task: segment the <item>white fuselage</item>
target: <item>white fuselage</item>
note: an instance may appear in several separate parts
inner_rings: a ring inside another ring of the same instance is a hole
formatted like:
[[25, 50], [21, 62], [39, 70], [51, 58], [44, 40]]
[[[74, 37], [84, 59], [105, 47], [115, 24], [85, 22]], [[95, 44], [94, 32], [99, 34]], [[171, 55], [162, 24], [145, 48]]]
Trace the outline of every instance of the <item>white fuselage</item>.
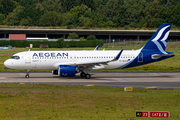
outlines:
[[[21, 52], [14, 55], [12, 56], [17, 56], [20, 58], [18, 59], [9, 59], [4, 62], [5, 66], [14, 69], [34, 70], [57, 70], [60, 64], [61, 65], [66, 65], [74, 63], [76, 64], [81, 63], [95, 62], [106, 61], [114, 59], [119, 52], [120, 51], [114, 51], [109, 50], [111, 51], [31, 51]], [[108, 64], [99, 65], [87, 68], [90, 70], [91, 69], [115, 69], [119, 68], [124, 65], [136, 58], [140, 52], [140, 50], [124, 50], [122, 53], [122, 54], [119, 59], [119, 60], [107, 63]]]

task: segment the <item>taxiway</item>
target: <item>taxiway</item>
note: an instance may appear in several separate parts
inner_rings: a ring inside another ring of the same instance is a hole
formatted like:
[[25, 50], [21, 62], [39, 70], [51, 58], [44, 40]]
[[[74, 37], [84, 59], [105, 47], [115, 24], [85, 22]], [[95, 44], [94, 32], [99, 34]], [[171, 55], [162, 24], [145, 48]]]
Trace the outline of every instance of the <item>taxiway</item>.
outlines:
[[0, 73], [0, 83], [40, 83], [57, 84], [76, 85], [86, 85], [90, 84], [96, 86], [100, 86], [119, 87], [126, 87], [145, 88], [154, 88], [173, 89], [180, 89], [180, 73], [89, 73], [93, 76], [89, 79], [81, 78], [78, 73], [75, 77], [61, 77], [53, 75], [50, 73], [30, 73], [30, 78], [25, 78], [26, 73]]

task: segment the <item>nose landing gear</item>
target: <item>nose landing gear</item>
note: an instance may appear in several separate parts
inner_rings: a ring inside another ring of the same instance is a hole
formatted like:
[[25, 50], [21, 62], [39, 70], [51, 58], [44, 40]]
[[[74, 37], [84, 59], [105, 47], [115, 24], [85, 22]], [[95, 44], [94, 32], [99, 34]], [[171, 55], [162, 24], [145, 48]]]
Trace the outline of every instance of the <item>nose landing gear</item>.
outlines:
[[25, 78], [29, 78], [29, 70], [27, 70], [27, 75], [26, 73]]

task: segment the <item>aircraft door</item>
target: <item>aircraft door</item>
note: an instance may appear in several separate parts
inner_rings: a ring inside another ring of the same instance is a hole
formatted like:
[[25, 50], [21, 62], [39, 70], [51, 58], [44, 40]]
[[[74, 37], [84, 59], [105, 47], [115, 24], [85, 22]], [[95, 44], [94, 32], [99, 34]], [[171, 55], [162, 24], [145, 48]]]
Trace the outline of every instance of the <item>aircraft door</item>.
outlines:
[[28, 64], [26, 65], [31, 64], [31, 60], [30, 53], [26, 53], [25, 56], [25, 64]]
[[143, 53], [141, 52], [138, 56], [138, 62], [143, 62]]

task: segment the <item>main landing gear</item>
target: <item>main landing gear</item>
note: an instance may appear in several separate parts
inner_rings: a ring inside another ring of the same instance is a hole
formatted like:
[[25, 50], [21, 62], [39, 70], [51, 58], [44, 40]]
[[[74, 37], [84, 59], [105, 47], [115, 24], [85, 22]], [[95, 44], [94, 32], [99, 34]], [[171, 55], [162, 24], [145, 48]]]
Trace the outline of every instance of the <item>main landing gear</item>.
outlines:
[[29, 70], [27, 70], [27, 75], [26, 73], [25, 78], [29, 78]]
[[91, 75], [87, 73], [81, 72], [80, 76], [83, 78], [84, 76], [86, 79], [90, 79], [91, 77]]

